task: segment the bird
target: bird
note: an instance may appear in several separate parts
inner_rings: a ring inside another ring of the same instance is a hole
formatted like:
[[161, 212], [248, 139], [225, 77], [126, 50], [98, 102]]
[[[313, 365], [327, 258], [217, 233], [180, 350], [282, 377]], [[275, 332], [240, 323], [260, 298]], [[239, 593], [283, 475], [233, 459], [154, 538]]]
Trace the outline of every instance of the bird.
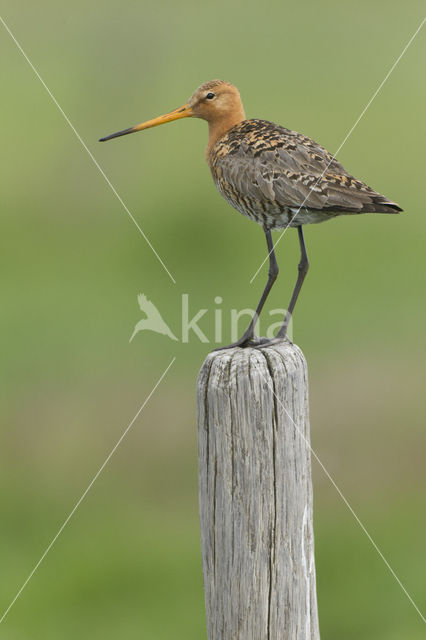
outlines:
[[144, 330], [150, 330], [167, 336], [173, 340], [177, 341], [178, 339], [172, 332], [161, 316], [161, 315], [155, 305], [142, 293], [138, 295], [138, 303], [141, 310], [145, 313], [147, 317], [139, 321], [135, 326], [133, 333], [129, 340], [129, 344], [138, 332]]
[[[353, 176], [322, 146], [307, 136], [264, 119], [246, 119], [240, 94], [235, 85], [222, 80], [212, 80], [201, 85], [182, 106], [170, 112], [100, 139], [101, 142], [188, 117], [200, 118], [208, 122], [208, 139], [206, 158], [215, 184], [219, 192], [231, 206], [245, 216], [261, 225], [265, 234], [269, 259], [268, 280], [249, 325], [240, 340], [219, 349], [235, 347], [248, 347], [263, 348], [286, 339], [288, 326], [309, 267], [303, 229], [303, 225], [323, 222], [341, 215], [354, 215], [362, 213], [381, 213], [394, 214], [403, 211], [400, 206]], [[281, 326], [274, 338], [266, 339], [255, 335], [255, 325], [279, 272], [271, 231], [288, 228], [297, 228], [300, 251], [297, 279]]]

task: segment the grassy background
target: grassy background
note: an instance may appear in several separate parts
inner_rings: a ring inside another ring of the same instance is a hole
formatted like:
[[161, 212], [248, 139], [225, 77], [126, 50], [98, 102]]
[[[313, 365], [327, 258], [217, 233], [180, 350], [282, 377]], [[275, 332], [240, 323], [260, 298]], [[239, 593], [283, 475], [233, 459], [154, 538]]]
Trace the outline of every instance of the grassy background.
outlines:
[[[214, 298], [221, 295], [225, 327], [230, 309], [253, 306], [263, 285], [264, 271], [251, 286], [248, 281], [266, 254], [261, 229], [231, 210], [216, 192], [204, 160], [206, 124], [192, 119], [98, 146], [97, 138], [179, 106], [201, 82], [218, 76], [237, 84], [249, 117], [264, 117], [308, 134], [334, 152], [423, 17], [420, 2], [410, 1], [410, 8], [378, 1], [282, 3], [228, 2], [119, 2], [58, 4], [48, 0], [36, 3], [3, 1], [2, 15], [178, 282], [173, 285], [3, 27], [0, 31], [0, 55], [2, 60], [1, 249], [2, 308], [0, 337], [2, 360], [0, 484], [2, 510], [0, 604], [4, 610], [174, 355], [175, 364], [0, 628], [0, 636], [12, 640], [88, 637], [192, 640], [206, 638], [197, 515], [195, 379], [209, 346], [194, 339], [186, 345], [152, 333], [140, 333], [129, 346], [128, 339], [140, 315], [135, 297], [141, 290], [154, 301], [174, 331], [179, 332], [181, 293], [189, 293], [191, 310], [207, 307], [211, 313], [199, 324], [212, 337]], [[425, 302], [422, 267], [426, 228], [424, 212], [424, 157], [418, 134], [424, 124], [424, 72], [425, 32], [421, 32], [338, 156], [350, 171], [405, 207], [403, 215], [344, 218], [305, 230], [312, 267], [295, 314], [294, 339], [304, 350], [310, 369], [312, 441], [315, 450], [421, 609], [425, 606], [424, 509], [424, 417], [423, 364]], [[321, 631], [325, 640], [416, 640], [424, 637], [423, 623], [319, 467], [314, 463], [316, 550]], [[279, 245], [280, 278], [267, 309], [286, 305], [296, 273], [297, 239], [291, 230]]]

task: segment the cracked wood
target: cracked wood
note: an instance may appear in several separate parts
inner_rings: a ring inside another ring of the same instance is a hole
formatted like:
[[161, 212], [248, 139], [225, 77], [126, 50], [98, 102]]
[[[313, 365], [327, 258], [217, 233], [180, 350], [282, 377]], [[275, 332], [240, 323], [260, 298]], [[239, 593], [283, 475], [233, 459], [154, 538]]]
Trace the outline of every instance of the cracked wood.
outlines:
[[209, 640], [319, 640], [313, 540], [311, 467], [309, 441], [308, 394], [306, 362], [299, 348], [288, 342], [262, 350], [239, 348], [208, 354], [198, 377], [199, 485], [201, 537], [208, 634]]

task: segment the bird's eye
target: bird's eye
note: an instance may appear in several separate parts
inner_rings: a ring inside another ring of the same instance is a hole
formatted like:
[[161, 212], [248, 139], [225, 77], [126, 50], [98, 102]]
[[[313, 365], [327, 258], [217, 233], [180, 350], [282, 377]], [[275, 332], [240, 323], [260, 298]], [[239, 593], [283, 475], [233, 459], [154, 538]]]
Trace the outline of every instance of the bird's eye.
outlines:
[[209, 92], [206, 96], [206, 99], [211, 100], [215, 97], [215, 94], [213, 92]]

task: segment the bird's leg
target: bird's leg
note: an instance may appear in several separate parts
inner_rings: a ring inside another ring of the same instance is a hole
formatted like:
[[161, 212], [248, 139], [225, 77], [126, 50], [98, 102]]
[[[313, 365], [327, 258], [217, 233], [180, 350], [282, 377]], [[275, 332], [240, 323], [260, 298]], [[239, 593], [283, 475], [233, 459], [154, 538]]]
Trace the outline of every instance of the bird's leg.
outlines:
[[306, 250], [302, 226], [298, 226], [298, 232], [301, 254], [301, 258], [298, 267], [298, 276], [295, 287], [293, 291], [289, 306], [286, 312], [283, 324], [276, 337], [284, 339], [286, 335], [289, 323], [291, 319], [294, 309], [296, 303], [303, 283], [309, 268], [309, 262]]
[[271, 289], [278, 275], [279, 269], [277, 264], [273, 242], [270, 229], [264, 229], [267, 243], [269, 259], [269, 267], [267, 283], [259, 301], [255, 312], [246, 331], [239, 340], [225, 347], [221, 347], [215, 350], [221, 350], [240, 346], [238, 347], [256, 346], [261, 343], [261, 339], [257, 338], [254, 333], [254, 328], [265, 303]]
[[301, 254], [301, 258], [298, 267], [298, 276], [287, 311], [286, 311], [283, 323], [276, 336], [270, 340], [264, 341], [260, 344], [255, 346], [263, 347], [275, 344], [285, 339], [294, 308], [304, 280], [309, 268], [309, 262], [306, 250], [302, 226], [298, 226], [298, 232]]

